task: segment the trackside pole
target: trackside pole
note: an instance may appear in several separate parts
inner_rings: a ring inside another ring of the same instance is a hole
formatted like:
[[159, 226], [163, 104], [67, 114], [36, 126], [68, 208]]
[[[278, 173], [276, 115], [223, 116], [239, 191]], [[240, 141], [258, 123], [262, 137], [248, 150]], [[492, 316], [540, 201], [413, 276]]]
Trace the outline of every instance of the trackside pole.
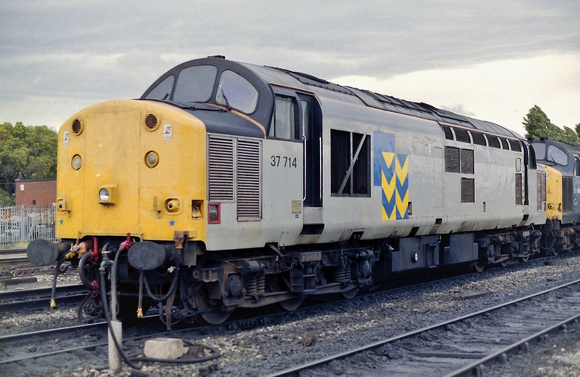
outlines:
[[[109, 370], [114, 373], [121, 371], [122, 367], [122, 361], [121, 356], [112, 338], [113, 334], [122, 348], [122, 322], [117, 320], [111, 320], [111, 326], [108, 333], [108, 341], [109, 363]], [[112, 335], [111, 331], [111, 327], [114, 332]]]

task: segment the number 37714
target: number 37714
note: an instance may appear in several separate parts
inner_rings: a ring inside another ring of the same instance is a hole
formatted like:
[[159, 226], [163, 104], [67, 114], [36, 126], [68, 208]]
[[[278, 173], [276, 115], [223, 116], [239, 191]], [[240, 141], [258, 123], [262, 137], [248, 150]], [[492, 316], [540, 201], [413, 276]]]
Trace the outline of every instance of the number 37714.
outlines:
[[296, 157], [292, 157], [276, 155], [272, 155], [270, 158], [270, 165], [274, 167], [295, 168], [297, 168], [297, 159]]

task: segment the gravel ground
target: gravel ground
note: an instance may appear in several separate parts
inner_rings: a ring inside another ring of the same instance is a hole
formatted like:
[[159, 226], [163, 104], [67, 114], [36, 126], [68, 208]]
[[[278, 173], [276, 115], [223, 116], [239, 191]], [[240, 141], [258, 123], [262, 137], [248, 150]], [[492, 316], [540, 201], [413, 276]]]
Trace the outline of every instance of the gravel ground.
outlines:
[[509, 365], [496, 364], [489, 368], [485, 369], [485, 375], [489, 377], [518, 377], [522, 376], [533, 377], [555, 376], [566, 377], [575, 377], [580, 376], [580, 324], [574, 325], [565, 333], [559, 333], [552, 336], [546, 341], [539, 343], [531, 344], [528, 354], [517, 354], [509, 357]]
[[[469, 274], [452, 279], [433, 282], [417, 287], [384, 292], [347, 301], [334, 302], [287, 314], [273, 323], [252, 330], [238, 331], [227, 331], [217, 327], [202, 334], [194, 330], [189, 334], [184, 334], [182, 339], [218, 348], [223, 356], [216, 361], [197, 365], [190, 364], [182, 365], [150, 363], [141, 370], [142, 376], [250, 376], [263, 375], [355, 347], [481, 309], [489, 305], [507, 301], [569, 281], [580, 278], [580, 253], [572, 256], [533, 261], [526, 264], [515, 263], [503, 268], [489, 269], [480, 274]], [[531, 354], [520, 355], [510, 359], [510, 363], [488, 369], [495, 376], [580, 376], [580, 330], [571, 327], [568, 332], [552, 338], [542, 344], [530, 347]], [[15, 376], [108, 376], [106, 349], [69, 356], [76, 359], [82, 358], [82, 369], [75, 364], [67, 369], [67, 361], [62, 359], [45, 358], [30, 365], [11, 364], [0, 368], [0, 374]], [[4, 332], [17, 328], [21, 331], [47, 327], [76, 317], [74, 311], [58, 310], [49, 313], [3, 315], [0, 319], [0, 329]], [[119, 376], [130, 376], [130, 371], [126, 366]], [[327, 375], [338, 375], [345, 372], [332, 369]], [[393, 359], [398, 356], [389, 354]]]

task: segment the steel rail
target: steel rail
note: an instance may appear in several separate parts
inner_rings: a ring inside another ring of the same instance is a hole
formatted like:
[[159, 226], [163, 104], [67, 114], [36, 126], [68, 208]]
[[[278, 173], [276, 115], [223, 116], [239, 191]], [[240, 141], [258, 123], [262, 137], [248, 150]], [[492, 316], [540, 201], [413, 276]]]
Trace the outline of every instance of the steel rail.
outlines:
[[444, 327], [450, 324], [458, 322], [487, 313], [541, 296], [549, 293], [555, 291], [580, 283], [579, 279], [529, 295], [504, 303], [488, 308], [464, 315], [436, 324], [391, 337], [349, 350], [287, 369], [266, 375], [266, 377], [278, 377], [294, 375], [299, 372], [329, 363], [329, 362], [341, 359], [360, 353], [400, 340], [407, 338], [429, 331]]
[[444, 376], [447, 377], [455, 377], [470, 374], [475, 371], [476, 373], [479, 367], [485, 364], [493, 361], [505, 354], [511, 353], [515, 350], [519, 349], [520, 347], [549, 333], [559, 330], [564, 326], [579, 320], [580, 318], [580, 314], [576, 314], [556, 324], [514, 343], [503, 348], [493, 353], [473, 362], [472, 363]]
[[[75, 331], [89, 329], [95, 327], [99, 327], [106, 326], [105, 321], [88, 324], [85, 324], [60, 328], [49, 329], [15, 334], [4, 335], [0, 336], [0, 343], [18, 340], [30, 337], [47, 336], [45, 335], [60, 334]], [[5, 361], [0, 361], [0, 364], [7, 362]]]
[[32, 265], [28, 259], [29, 258], [23, 257], [15, 257], [13, 258], [0, 258], [0, 265], [4, 266], [5, 265], [21, 265], [32, 266]]
[[[69, 332], [81, 331], [93, 328], [107, 327], [107, 322], [103, 321], [90, 324], [85, 324], [61, 328], [57, 328], [23, 333], [0, 336], [0, 344], [32, 337], [47, 336], [54, 334], [61, 334]], [[87, 345], [68, 348], [47, 352], [23, 356], [18, 356], [2, 360], [0, 360], [0, 365], [8, 364], [16, 362], [68, 353], [73, 351], [99, 347], [107, 347], [109, 342], [102, 342]], [[162, 335], [174, 333], [180, 331], [186, 331], [186, 329], [182, 330], [174, 330], [166, 331], [133, 337], [122, 340], [126, 342]], [[153, 316], [146, 316], [141, 319], [141, 321], [153, 320], [158, 321], [158, 315]]]
[[[0, 292], [0, 302], [17, 299], [34, 297], [43, 298], [50, 298], [52, 288], [48, 287], [46, 288], [39, 288], [27, 290], [18, 291]], [[84, 286], [80, 284], [71, 284], [65, 285], [57, 286], [57, 294], [66, 294], [84, 292], [88, 292]]]
[[[43, 307], [49, 308], [51, 293], [51, 288], [41, 288], [30, 290], [4, 292], [0, 293], [0, 311], [6, 312], [25, 309], [35, 309]], [[88, 291], [81, 285], [76, 285], [68, 285], [57, 287], [57, 294], [56, 299], [59, 304], [79, 303], [87, 295]]]
[[22, 254], [26, 253], [26, 249], [0, 249], [0, 255], [7, 255], [18, 254]]

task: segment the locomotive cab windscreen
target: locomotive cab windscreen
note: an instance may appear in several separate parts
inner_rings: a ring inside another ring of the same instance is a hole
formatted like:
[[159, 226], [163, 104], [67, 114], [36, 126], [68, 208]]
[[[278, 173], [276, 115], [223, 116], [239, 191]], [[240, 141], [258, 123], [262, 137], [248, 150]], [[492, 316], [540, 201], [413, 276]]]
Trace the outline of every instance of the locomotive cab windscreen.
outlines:
[[[208, 58], [184, 63], [172, 69], [163, 75], [147, 89], [140, 99], [166, 102], [178, 106], [187, 111], [234, 111], [248, 117], [262, 128], [260, 134], [246, 136], [256, 136], [263, 137], [272, 115], [273, 101], [272, 93], [267, 84], [242, 64], [237, 64], [218, 58]], [[223, 122], [217, 117], [212, 117], [205, 114], [201, 116], [206, 120], [210, 132], [244, 134], [244, 132], [233, 130], [225, 124], [220, 125], [225, 127], [220, 131], [218, 123]]]

